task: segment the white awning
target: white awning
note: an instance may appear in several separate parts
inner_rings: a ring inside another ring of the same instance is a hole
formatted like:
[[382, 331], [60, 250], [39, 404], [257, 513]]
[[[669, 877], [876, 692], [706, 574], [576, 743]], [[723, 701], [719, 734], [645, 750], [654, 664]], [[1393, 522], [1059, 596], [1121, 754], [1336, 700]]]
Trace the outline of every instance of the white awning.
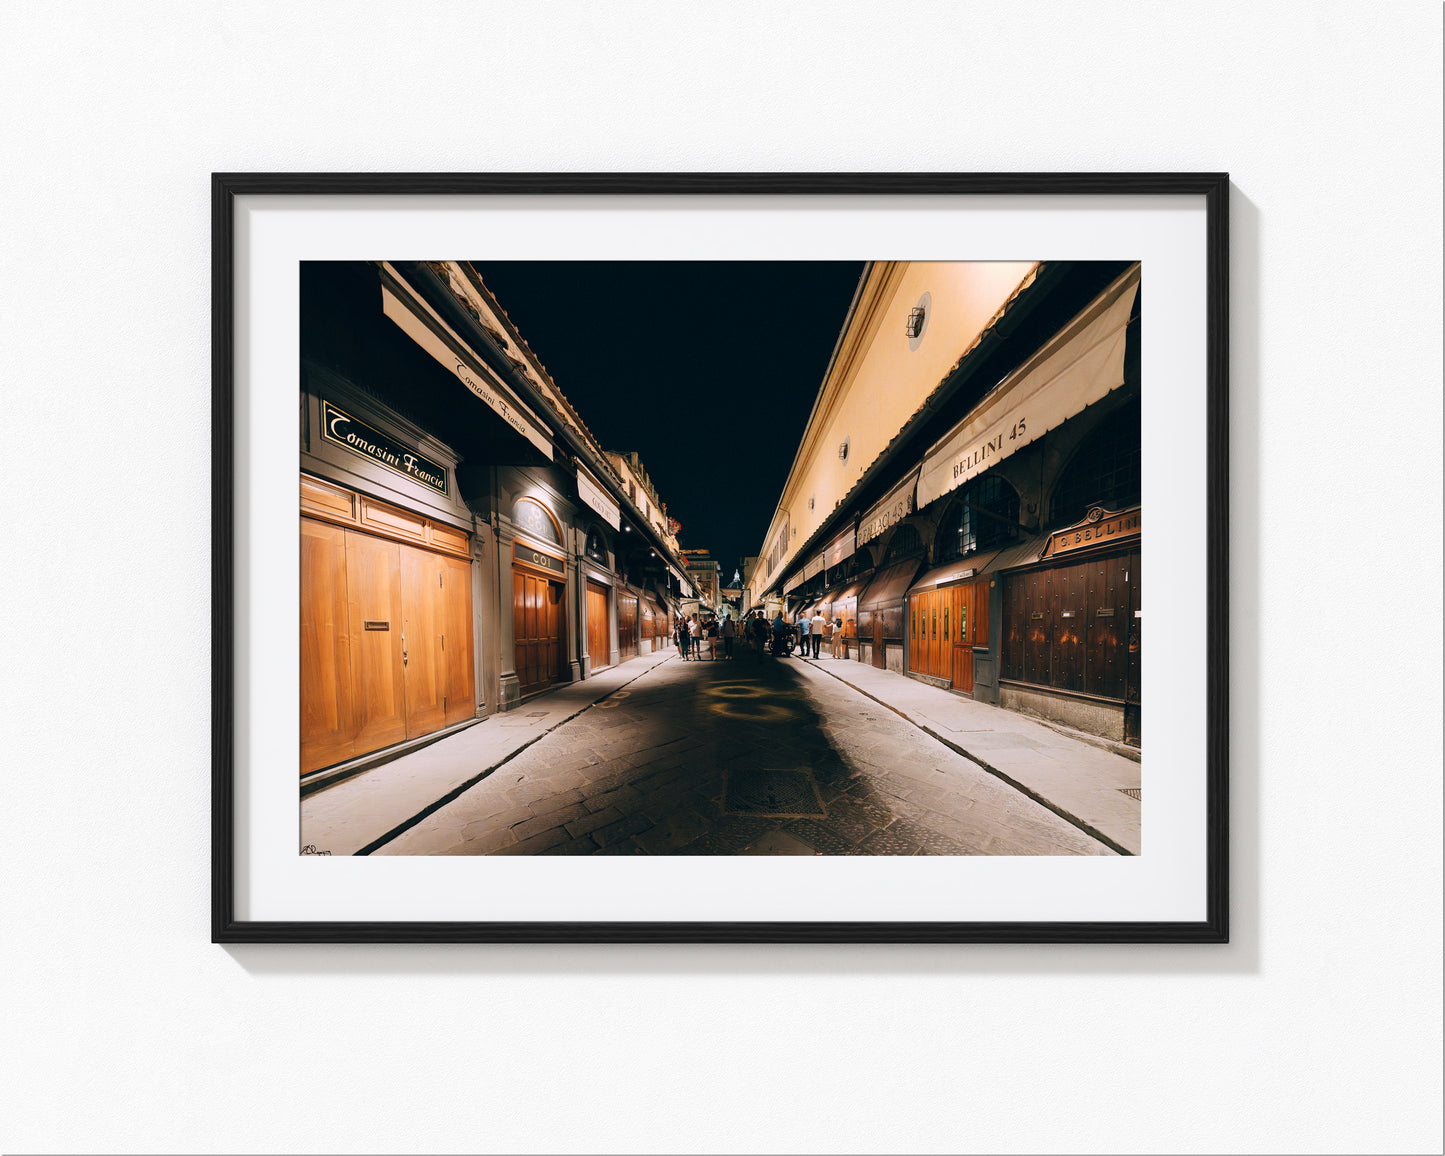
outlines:
[[577, 468], [577, 481], [579, 497], [585, 503], [604, 518], [614, 530], [620, 530], [620, 510], [618, 505], [590, 473], [579, 464]]
[[405, 297], [398, 294], [384, 281], [382, 288], [384, 314], [391, 319], [423, 349], [459, 379], [466, 388], [491, 408], [509, 425], [551, 459], [553, 454], [550, 430], [485, 368], [483, 361], [429, 305], [413, 293], [393, 267], [385, 263], [384, 268], [398, 288], [405, 291]]
[[1140, 283], [1140, 266], [1135, 264], [1027, 362], [992, 390], [962, 423], [938, 442], [925, 457], [917, 484], [917, 505], [924, 507], [1060, 425], [1123, 384], [1126, 327]]
[[805, 581], [824, 570], [826, 562], [824, 553], [819, 553], [807, 562], [803, 568], [802, 572], [802, 577]]
[[913, 512], [915, 508], [915, 489], [919, 471], [915, 469], [862, 517], [857, 530], [856, 543], [861, 545], [879, 536]]
[[854, 527], [850, 526], [847, 530], [838, 535], [823, 552], [825, 568], [831, 568], [839, 565], [842, 561], [855, 553], [856, 545], [856, 536]]

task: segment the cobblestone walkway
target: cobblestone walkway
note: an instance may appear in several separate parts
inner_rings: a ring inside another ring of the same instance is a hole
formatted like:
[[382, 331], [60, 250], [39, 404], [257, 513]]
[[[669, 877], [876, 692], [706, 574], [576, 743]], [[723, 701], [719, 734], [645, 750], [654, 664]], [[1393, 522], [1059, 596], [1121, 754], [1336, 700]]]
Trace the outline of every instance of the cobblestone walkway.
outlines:
[[842, 682], [807, 677], [795, 660], [748, 657], [729, 661], [667, 662], [551, 733], [457, 798], [375, 852], [384, 855], [587, 854], [1096, 855], [1113, 851]]

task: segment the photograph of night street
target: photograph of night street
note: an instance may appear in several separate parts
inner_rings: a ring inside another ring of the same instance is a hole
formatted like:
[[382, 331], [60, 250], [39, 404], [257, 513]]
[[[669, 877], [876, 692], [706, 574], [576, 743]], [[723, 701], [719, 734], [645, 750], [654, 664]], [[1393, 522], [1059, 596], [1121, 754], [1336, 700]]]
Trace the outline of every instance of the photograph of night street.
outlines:
[[1141, 264], [1133, 261], [881, 261], [833, 262], [375, 260], [300, 264], [300, 854], [337, 856], [632, 855], [1056, 856], [1142, 854], [1141, 554]]

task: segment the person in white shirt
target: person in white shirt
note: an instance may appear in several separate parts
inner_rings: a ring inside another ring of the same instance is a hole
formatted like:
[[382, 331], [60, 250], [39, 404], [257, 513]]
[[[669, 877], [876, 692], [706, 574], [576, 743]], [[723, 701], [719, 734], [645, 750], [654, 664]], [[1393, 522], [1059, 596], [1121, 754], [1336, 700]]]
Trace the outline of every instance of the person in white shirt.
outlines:
[[816, 611], [810, 621], [810, 632], [812, 656], [815, 660], [819, 658], [819, 652], [821, 643], [827, 624], [820, 611]]

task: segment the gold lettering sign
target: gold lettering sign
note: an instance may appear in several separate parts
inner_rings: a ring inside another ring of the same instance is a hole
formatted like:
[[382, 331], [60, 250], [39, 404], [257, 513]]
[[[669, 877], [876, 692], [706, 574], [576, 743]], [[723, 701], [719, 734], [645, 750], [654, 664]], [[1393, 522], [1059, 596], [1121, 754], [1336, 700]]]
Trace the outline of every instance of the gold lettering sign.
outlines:
[[1052, 533], [1047, 555], [1056, 555], [1111, 541], [1139, 537], [1141, 533], [1141, 508], [1107, 515], [1098, 509], [1090, 510], [1090, 517], [1077, 525]]
[[558, 574], [563, 574], [565, 569], [563, 561], [533, 548], [518, 542], [514, 544], [514, 558], [518, 561], [548, 570]]

